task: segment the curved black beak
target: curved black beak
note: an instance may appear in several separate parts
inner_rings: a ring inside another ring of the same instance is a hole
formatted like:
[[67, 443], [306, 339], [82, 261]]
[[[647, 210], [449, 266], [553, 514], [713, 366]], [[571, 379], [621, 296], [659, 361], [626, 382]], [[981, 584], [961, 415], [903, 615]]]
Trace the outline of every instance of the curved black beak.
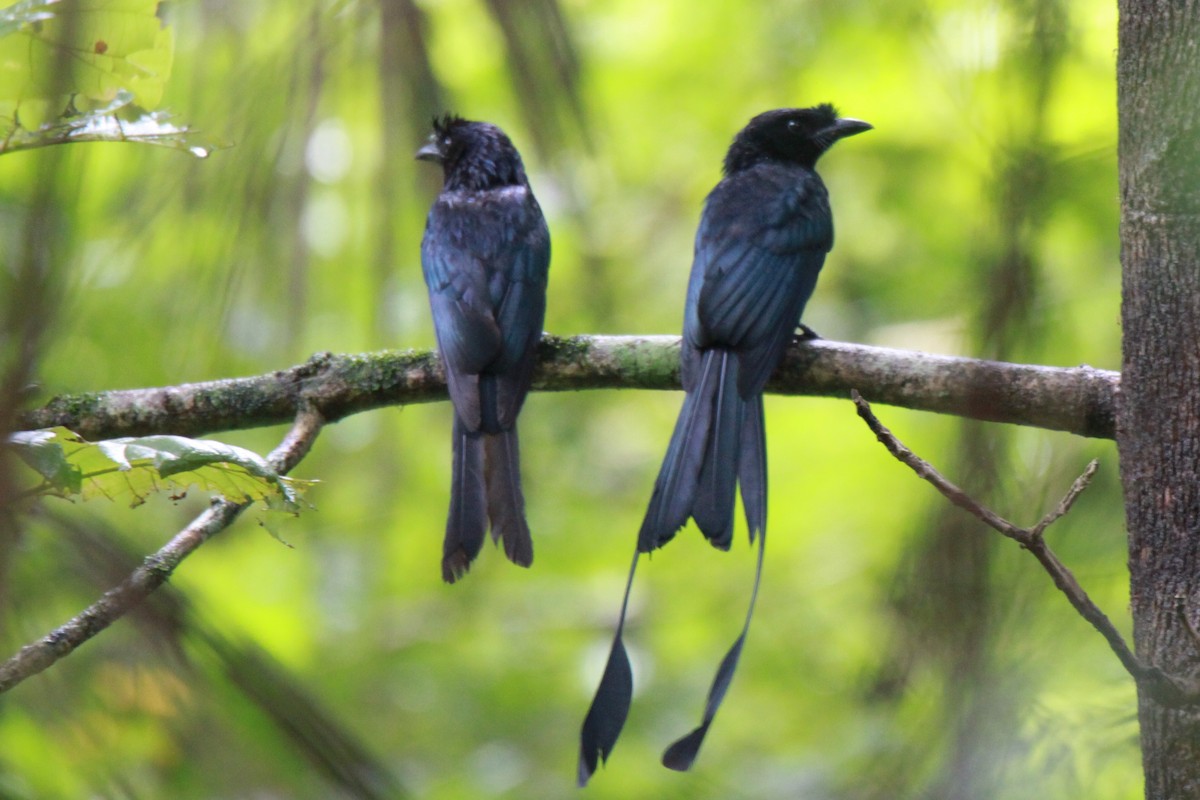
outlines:
[[834, 140], [851, 136], [873, 129], [873, 126], [865, 121], [853, 118], [838, 118], [833, 124], [821, 132], [821, 136], [827, 136]]
[[436, 132], [431, 135], [423, 146], [416, 152], [415, 157], [418, 160], [443, 162], [444, 156], [439, 139]]

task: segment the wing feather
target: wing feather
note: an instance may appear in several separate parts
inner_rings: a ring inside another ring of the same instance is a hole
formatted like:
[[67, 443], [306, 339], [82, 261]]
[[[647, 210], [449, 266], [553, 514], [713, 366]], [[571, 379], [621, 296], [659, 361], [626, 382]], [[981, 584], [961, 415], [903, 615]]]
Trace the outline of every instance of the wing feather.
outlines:
[[738, 392], [745, 397], [760, 391], [780, 359], [815, 285], [833, 234], [826, 191], [815, 174], [802, 168], [767, 164], [725, 178], [708, 198], [696, 239], [696, 254], [688, 293], [694, 310], [685, 318], [685, 333], [690, 344], [701, 348], [714, 345], [732, 348], [742, 357]]
[[[453, 404], [469, 430], [487, 429], [492, 433], [511, 428], [528, 390], [545, 313], [545, 297], [550, 253], [549, 234], [541, 211], [528, 187], [506, 187], [483, 199], [467, 200], [450, 193], [439, 198], [430, 212], [422, 245], [422, 263], [430, 297], [435, 330]], [[479, 376], [495, 375], [495, 391], [481, 398]]]

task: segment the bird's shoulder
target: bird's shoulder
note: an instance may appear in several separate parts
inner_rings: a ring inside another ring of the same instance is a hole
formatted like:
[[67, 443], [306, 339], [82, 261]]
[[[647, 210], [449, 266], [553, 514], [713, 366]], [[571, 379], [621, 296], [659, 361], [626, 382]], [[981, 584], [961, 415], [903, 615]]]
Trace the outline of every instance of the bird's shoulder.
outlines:
[[[472, 263], [485, 270], [495, 268], [504, 269], [514, 257], [534, 255], [537, 262], [548, 260], [549, 236], [543, 214], [527, 185], [512, 185], [493, 189], [443, 191], [431, 207], [427, 220], [422, 247], [424, 258], [436, 268], [439, 262], [452, 262], [447, 267], [465, 269]], [[540, 257], [543, 250], [546, 258]]]
[[[521, 229], [535, 223], [541, 216], [541, 211], [528, 185], [508, 185], [484, 190], [474, 189], [444, 190], [439, 194], [429, 212], [428, 226], [478, 231], [486, 233], [504, 233], [502, 226], [512, 229]], [[482, 227], [488, 225], [498, 226], [492, 231]]]
[[752, 217], [774, 224], [785, 223], [795, 217], [818, 216], [829, 212], [827, 189], [815, 171], [799, 165], [767, 162], [728, 175], [719, 182], [709, 197], [708, 205], [731, 215]]
[[708, 196], [698, 232], [698, 249], [721, 251], [732, 245], [765, 250], [782, 254], [800, 251], [828, 252], [832, 244], [832, 220], [826, 188], [817, 174], [806, 168], [794, 165], [765, 163], [726, 176]]

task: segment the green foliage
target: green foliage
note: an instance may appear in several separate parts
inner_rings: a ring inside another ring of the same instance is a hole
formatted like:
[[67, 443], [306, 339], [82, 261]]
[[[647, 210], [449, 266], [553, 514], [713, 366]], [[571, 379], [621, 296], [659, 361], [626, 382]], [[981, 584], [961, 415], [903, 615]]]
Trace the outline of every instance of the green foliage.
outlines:
[[[18, 107], [28, 117], [35, 117], [28, 105], [39, 100], [56, 111], [69, 95], [106, 106], [122, 89], [130, 93], [142, 107], [152, 109], [160, 103], [173, 58], [173, 37], [170, 29], [162, 26], [156, 15], [159, 0], [108, 0], [86, 4], [82, 0], [36, 1], [7, 8], [0, 33], [0, 102], [6, 103], [5, 116]], [[60, 74], [65, 66], [70, 76]]]
[[143, 504], [151, 493], [175, 490], [177, 500], [193, 486], [219, 494], [235, 502], [262, 501], [282, 510], [298, 513], [305, 484], [278, 474], [262, 457], [249, 450], [215, 441], [191, 439], [179, 436], [159, 435], [88, 442], [62, 427], [44, 430], [19, 432], [10, 436], [9, 446], [42, 478], [42, 483], [32, 489], [30, 493], [88, 500], [98, 497], [127, 500], [132, 508]]
[[58, 4], [62, 0], [23, 0], [0, 10], [0, 37], [6, 36], [27, 27], [32, 30], [35, 26], [54, 18], [54, 14], [50, 7]]
[[77, 0], [25, 0], [0, 11], [0, 154], [54, 144], [91, 141], [144, 142], [184, 150], [203, 158], [209, 148], [189, 144], [188, 130], [171, 124], [163, 113], [152, 111], [160, 104], [174, 59], [174, 33], [157, 19], [158, 0], [104, 0], [88, 3]]

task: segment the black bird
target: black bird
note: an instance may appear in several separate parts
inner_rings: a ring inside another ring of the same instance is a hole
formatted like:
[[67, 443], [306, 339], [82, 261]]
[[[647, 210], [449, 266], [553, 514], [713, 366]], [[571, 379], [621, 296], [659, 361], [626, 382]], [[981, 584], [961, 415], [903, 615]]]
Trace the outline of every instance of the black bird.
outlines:
[[[867, 122], [839, 117], [831, 104], [811, 108], [770, 110], [753, 118], [732, 142], [724, 161], [724, 177], [708, 196], [697, 233], [686, 302], [681, 358], [682, 382], [686, 395], [643, 522], [625, 596], [626, 606], [638, 556], [664, 546], [691, 517], [712, 545], [726, 551], [732, 544], [736, 486], [740, 484], [751, 544], [759, 534], [758, 569], [743, 631], [717, 671], [701, 725], [667, 749], [662, 762], [673, 769], [689, 769], [733, 675], [749, 625], [761, 573], [767, 509], [766, 455], [762, 392], [794, 336], [834, 237], [827, 191], [815, 168], [818, 158], [839, 139], [872, 129]], [[609, 755], [627, 715], [632, 682], [622, 637], [624, 607], [605, 674], [582, 730], [579, 778], [581, 786]]]
[[533, 558], [532, 542], [524, 513], [516, 420], [529, 388], [545, 313], [550, 247], [548, 225], [529, 185], [518, 150], [499, 127], [448, 115], [433, 122], [434, 131], [415, 157], [442, 163], [445, 182], [428, 215], [421, 253], [439, 350], [454, 411], [452, 485], [442, 564], [443, 579], [451, 584], [464, 575], [482, 547], [490, 523], [493, 540], [503, 541], [506, 556], [517, 565], [530, 566]]

